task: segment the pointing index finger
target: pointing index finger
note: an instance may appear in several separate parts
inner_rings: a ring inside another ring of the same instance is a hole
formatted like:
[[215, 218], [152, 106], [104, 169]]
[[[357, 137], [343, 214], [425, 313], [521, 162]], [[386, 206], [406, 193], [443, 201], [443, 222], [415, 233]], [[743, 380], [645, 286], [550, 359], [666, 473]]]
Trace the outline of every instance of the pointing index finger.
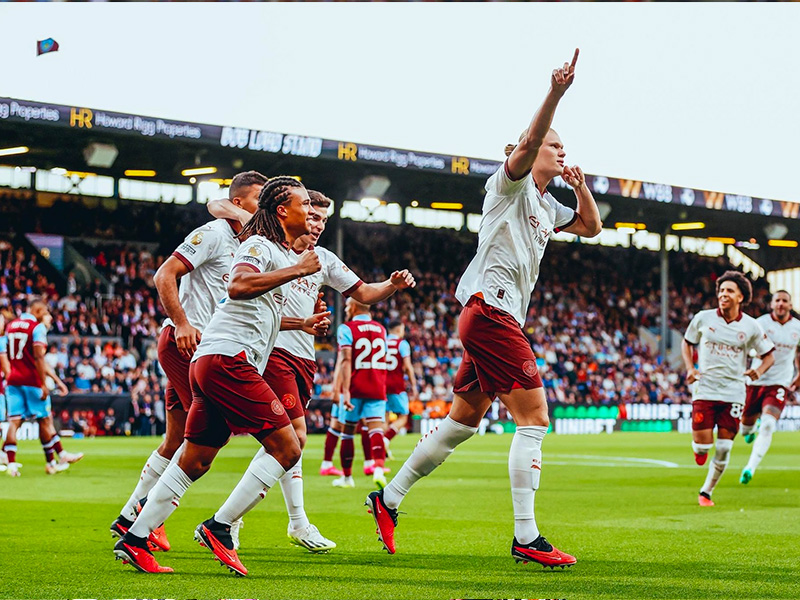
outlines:
[[576, 48], [574, 54], [570, 67], [574, 68], [578, 59], [579, 55], [579, 48]]

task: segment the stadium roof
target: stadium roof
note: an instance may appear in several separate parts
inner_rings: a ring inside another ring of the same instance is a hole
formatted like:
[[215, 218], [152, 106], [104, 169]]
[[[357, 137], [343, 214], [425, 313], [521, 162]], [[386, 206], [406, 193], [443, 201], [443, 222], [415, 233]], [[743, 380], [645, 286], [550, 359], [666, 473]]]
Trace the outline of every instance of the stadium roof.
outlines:
[[[299, 175], [310, 188], [320, 189], [337, 200], [357, 200], [366, 195], [363, 182], [368, 176], [381, 176], [391, 183], [380, 200], [407, 206], [413, 201], [426, 208], [434, 202], [462, 203], [464, 213], [480, 213], [484, 181], [501, 163], [496, 161], [430, 153], [275, 132], [185, 122], [120, 113], [91, 108], [0, 98], [0, 149], [13, 146], [28, 146], [29, 153], [0, 157], [3, 164], [84, 171], [121, 178], [128, 169], [156, 170], [156, 181], [171, 183], [189, 183], [182, 173], [186, 168], [216, 166], [215, 178], [229, 178], [241, 170], [255, 169], [271, 176], [279, 174]], [[739, 248], [758, 263], [772, 270], [800, 266], [799, 249], [769, 247], [766, 227], [779, 223], [785, 226], [784, 240], [800, 240], [800, 204], [761, 198], [587, 174], [587, 182], [598, 201], [606, 202], [611, 210], [604, 220], [607, 227], [621, 222], [643, 224], [648, 231], [681, 234], [673, 229], [675, 223], [698, 222], [705, 224], [700, 237], [730, 238], [747, 243], [753, 239], [760, 249]], [[88, 166], [84, 151], [93, 143], [113, 145], [120, 152], [109, 168]], [[554, 182], [552, 192], [567, 204], [575, 204], [572, 194], [559, 178]], [[688, 229], [684, 234], [697, 236], [699, 232]]]

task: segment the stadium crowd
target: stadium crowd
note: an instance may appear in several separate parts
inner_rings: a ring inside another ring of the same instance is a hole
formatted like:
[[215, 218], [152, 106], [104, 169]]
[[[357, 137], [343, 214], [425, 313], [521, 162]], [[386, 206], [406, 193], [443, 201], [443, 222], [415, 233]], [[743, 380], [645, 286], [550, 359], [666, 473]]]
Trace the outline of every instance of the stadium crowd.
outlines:
[[[112, 241], [72, 242], [105, 280], [96, 279], [85, 289], [79, 290], [72, 273], [67, 274], [62, 295], [44, 273], [42, 257], [8, 241], [0, 241], [0, 308], [8, 320], [18, 311], [18, 300], [36, 295], [48, 301], [53, 319], [47, 358], [74, 394], [131, 394], [129, 417], [99, 413], [62, 415], [62, 422], [84, 434], [145, 434], [162, 431], [164, 379], [157, 360], [155, 343], [164, 314], [152, 280], [158, 267], [186, 233], [208, 218], [205, 208], [118, 201], [115, 211], [83, 209], [91, 235], [116, 238]], [[659, 262], [656, 253], [632, 249], [552, 242], [541, 265], [541, 282], [534, 293], [524, 330], [535, 351], [548, 399], [553, 402], [603, 404], [623, 402], [680, 403], [690, 399], [682, 373], [659, 361], [638, 334], [641, 327], [657, 332], [660, 316]], [[459, 276], [474, 252], [475, 236], [465, 232], [344, 221], [344, 261], [367, 282], [383, 279], [394, 269], [409, 268], [417, 278], [417, 287], [398, 294], [373, 308], [375, 318], [384, 322], [398, 319], [406, 322], [406, 334], [412, 348], [422, 402], [413, 407], [429, 416], [445, 415], [462, 354], [456, 326], [461, 304], [454, 298]], [[670, 259], [670, 327], [683, 331], [694, 312], [713, 304], [715, 277], [730, 266], [726, 259], [671, 252]], [[73, 235], [76, 219], [58, 215], [84, 205], [68, 198], [43, 211], [26, 199], [17, 199], [9, 228], [28, 227], [35, 231]], [[314, 395], [325, 400], [332, 396], [333, 352], [320, 352]], [[177, 207], [182, 210], [180, 223], [155, 244], [153, 235], [142, 235], [142, 219], [169, 219]], [[755, 316], [765, 312], [768, 292], [764, 281], [754, 282], [755, 300], [747, 311]], [[325, 409], [315, 409], [308, 417], [311, 431], [325, 427]], [[333, 333], [319, 340], [319, 348], [331, 350], [335, 348]], [[125, 218], [126, 230], [116, 229], [117, 216]], [[327, 302], [333, 307], [333, 294], [328, 290]], [[1, 203], [3, 213], [9, 213], [8, 203]]]

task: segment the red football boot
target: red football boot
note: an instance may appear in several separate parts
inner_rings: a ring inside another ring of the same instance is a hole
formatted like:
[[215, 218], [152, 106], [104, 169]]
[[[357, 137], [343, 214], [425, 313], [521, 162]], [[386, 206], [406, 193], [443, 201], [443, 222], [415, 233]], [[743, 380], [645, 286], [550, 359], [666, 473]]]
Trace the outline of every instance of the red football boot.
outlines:
[[389, 554], [395, 554], [394, 531], [397, 525], [398, 514], [397, 510], [389, 508], [384, 504], [383, 497], [383, 490], [369, 493], [365, 505], [369, 507], [368, 511], [372, 514], [376, 524], [378, 537]]
[[122, 560], [124, 564], [129, 564], [141, 572], [150, 573], [172, 573], [174, 569], [159, 565], [153, 555], [148, 549], [145, 542], [140, 544], [134, 539], [130, 539], [131, 535], [126, 535], [118, 540], [114, 547], [114, 555], [117, 560]]
[[248, 572], [239, 559], [230, 534], [231, 527], [215, 522], [213, 517], [197, 526], [194, 536], [195, 540], [202, 546], [208, 548], [214, 555], [217, 560], [235, 574], [241, 576], [246, 576]]
[[512, 543], [511, 553], [516, 562], [520, 562], [527, 563], [532, 561], [553, 569], [557, 566], [563, 568], [574, 565], [577, 561], [575, 557], [561, 551], [550, 544], [541, 534], [537, 539], [530, 543], [524, 545], [519, 543], [515, 537]]

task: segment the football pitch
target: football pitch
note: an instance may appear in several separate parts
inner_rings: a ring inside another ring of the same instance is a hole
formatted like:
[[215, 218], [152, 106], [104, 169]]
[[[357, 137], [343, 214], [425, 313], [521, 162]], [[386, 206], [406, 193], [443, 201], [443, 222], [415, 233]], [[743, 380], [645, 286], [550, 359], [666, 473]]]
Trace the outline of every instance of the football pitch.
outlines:
[[[544, 535], [562, 549], [577, 556], [578, 564], [567, 570], [546, 571], [534, 564], [516, 564], [509, 554], [513, 525], [506, 459], [512, 436], [491, 434], [468, 441], [430, 477], [420, 481], [404, 502], [396, 535], [397, 555], [383, 552], [363, 503], [372, 481], [359, 473], [356, 489], [336, 489], [318, 474], [323, 438], [311, 435], [304, 460], [307, 513], [323, 534], [339, 544], [329, 555], [314, 555], [287, 543], [285, 506], [278, 486], [245, 519], [240, 557], [251, 573], [247, 578], [234, 577], [191, 539], [195, 525], [211, 516], [237, 482], [257, 447], [252, 439], [236, 439], [224, 449], [209, 473], [189, 490], [166, 527], [173, 550], [156, 555], [161, 563], [175, 568], [175, 574], [145, 575], [114, 561], [109, 526], [132, 489], [144, 460], [159, 442], [154, 438], [66, 440], [68, 450], [86, 452], [85, 459], [63, 474], [46, 476], [38, 442], [20, 442], [23, 477], [14, 480], [0, 473], [0, 598], [246, 598], [395, 599], [501, 598], [622, 599], [669, 598], [800, 598], [800, 434], [776, 432], [771, 450], [750, 485], [737, 482], [751, 449], [738, 437], [729, 466], [714, 494], [715, 508], [700, 508], [695, 500], [707, 468], [694, 465], [688, 436], [676, 434], [619, 433], [593, 436], [548, 436], [544, 442], [542, 486], [536, 497], [537, 521]], [[416, 442], [414, 435], [394, 439], [392, 469], [397, 470]]]

